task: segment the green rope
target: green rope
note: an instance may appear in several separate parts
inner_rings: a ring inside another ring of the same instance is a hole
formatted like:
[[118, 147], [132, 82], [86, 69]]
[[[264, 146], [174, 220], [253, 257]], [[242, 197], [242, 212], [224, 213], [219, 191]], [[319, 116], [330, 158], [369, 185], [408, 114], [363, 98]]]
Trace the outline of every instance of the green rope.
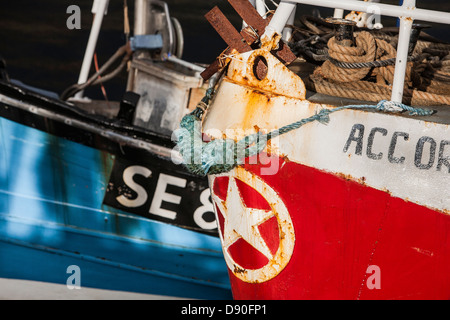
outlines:
[[433, 110], [414, 108], [403, 104], [385, 100], [381, 101], [376, 105], [352, 105], [334, 108], [335, 109], [324, 109], [314, 115], [265, 134], [260, 132], [245, 137], [237, 142], [231, 139], [216, 139], [210, 142], [202, 142], [201, 120], [212, 97], [213, 89], [208, 89], [206, 94], [195, 110], [188, 115], [184, 116], [180, 124], [180, 129], [175, 130], [176, 148], [183, 158], [183, 162], [189, 171], [197, 175], [204, 176], [211, 174], [218, 174], [230, 171], [235, 167], [244, 163], [244, 159], [258, 154], [264, 150], [269, 140], [299, 128], [308, 123], [317, 121], [324, 124], [328, 124], [330, 120], [329, 114], [348, 109], [369, 109], [386, 112], [397, 110], [407, 111], [410, 115], [419, 116], [427, 116], [433, 114]]

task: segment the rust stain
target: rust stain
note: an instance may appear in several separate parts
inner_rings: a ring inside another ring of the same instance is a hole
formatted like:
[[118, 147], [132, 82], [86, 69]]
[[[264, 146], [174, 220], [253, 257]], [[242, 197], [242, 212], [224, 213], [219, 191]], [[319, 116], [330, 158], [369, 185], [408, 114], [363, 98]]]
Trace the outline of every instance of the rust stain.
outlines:
[[272, 105], [270, 101], [270, 96], [258, 90], [250, 90], [250, 89], [246, 91], [246, 94], [242, 98], [246, 106], [245, 109], [245, 113], [243, 117], [242, 122], [244, 128], [250, 128], [255, 127], [253, 117], [254, 119], [255, 114], [259, 114], [267, 112]]
[[233, 0], [229, 0], [229, 2], [238, 14], [247, 24], [252, 26], [256, 30], [260, 36], [263, 34], [268, 23], [268, 21], [259, 15], [255, 8], [247, 1]]
[[256, 89], [260, 90], [266, 93], [281, 95], [287, 97], [304, 100], [305, 98], [306, 90], [303, 82], [296, 74], [292, 72], [269, 52], [263, 49], [259, 49], [252, 52], [248, 58], [244, 59], [238, 57], [243, 63], [237, 61], [233, 61], [230, 66], [227, 76], [233, 82]]
[[387, 193], [391, 196], [392, 196], [392, 192], [385, 187], [383, 187], [382, 190], [383, 191]]
[[286, 154], [281, 154], [279, 155], [281, 159], [282, 158], [284, 162], [290, 162], [291, 161]]
[[337, 176], [347, 181], [355, 181], [356, 179], [350, 175], [349, 174], [339, 173], [341, 172], [335, 174], [337, 175]]
[[[363, 176], [360, 178], [353, 177], [352, 175], [338, 172], [339, 173], [335, 173], [335, 175], [347, 181], [350, 181], [360, 183], [358, 184], [366, 185], [366, 178], [367, 177]], [[382, 191], [386, 192], [390, 194], [392, 193], [387, 189], [383, 187]]]
[[247, 272], [248, 271], [244, 269], [235, 264], [234, 267], [233, 273], [238, 274], [246, 274]]
[[362, 176], [364, 177], [362, 177], [359, 179], [358, 180], [359, 183], [363, 185], [367, 184], [366, 183], [366, 177]]
[[436, 211], [441, 213], [443, 214], [450, 215], [450, 210], [446, 209], [441, 209], [443, 210], [439, 209], [436, 209], [432, 208], [430, 209], [436, 210]]

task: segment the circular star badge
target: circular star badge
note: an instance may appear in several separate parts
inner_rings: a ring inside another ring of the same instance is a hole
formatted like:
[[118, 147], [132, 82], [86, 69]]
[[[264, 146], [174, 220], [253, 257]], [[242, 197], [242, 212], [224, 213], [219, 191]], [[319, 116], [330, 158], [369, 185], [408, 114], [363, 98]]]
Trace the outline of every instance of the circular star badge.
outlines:
[[210, 178], [211, 194], [217, 218], [224, 256], [228, 267], [234, 275], [243, 281], [251, 283], [259, 283], [267, 281], [275, 277], [283, 270], [290, 260], [294, 249], [295, 237], [293, 225], [288, 210], [279, 195], [265, 182], [259, 177], [239, 167], [225, 175], [218, 175]]

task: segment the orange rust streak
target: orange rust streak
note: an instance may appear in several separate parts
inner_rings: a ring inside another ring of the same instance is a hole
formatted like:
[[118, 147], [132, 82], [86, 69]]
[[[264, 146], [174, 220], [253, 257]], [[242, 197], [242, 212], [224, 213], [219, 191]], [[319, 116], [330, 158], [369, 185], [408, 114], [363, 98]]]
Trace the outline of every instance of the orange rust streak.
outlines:
[[244, 115], [242, 121], [243, 128], [253, 128], [255, 123], [254, 122], [255, 115], [258, 114], [265, 113], [271, 106], [270, 99], [271, 101], [270, 95], [256, 90], [247, 90], [246, 95], [242, 97], [246, 106]]

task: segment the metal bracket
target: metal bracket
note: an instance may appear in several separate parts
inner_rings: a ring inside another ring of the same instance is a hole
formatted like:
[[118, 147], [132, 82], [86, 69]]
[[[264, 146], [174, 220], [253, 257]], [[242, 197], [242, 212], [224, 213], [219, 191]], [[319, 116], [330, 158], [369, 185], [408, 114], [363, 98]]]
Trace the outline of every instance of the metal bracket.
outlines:
[[163, 40], [161, 34], [153, 34], [151, 35], [134, 35], [136, 36], [130, 38], [130, 46], [132, 50], [132, 51], [141, 50], [150, 50], [161, 49], [163, 46]]
[[[242, 53], [253, 50], [252, 45], [256, 44], [269, 23], [269, 19], [264, 19], [251, 4], [248, 0], [228, 0], [228, 1], [245, 22], [248, 26], [240, 32], [238, 32], [216, 5], [215, 7], [205, 15], [206, 18], [228, 45], [228, 47], [224, 52], [225, 55], [230, 54], [234, 49], [240, 53]], [[294, 61], [296, 57], [284, 42], [280, 41], [277, 49], [271, 51], [280, 61], [287, 65]], [[205, 81], [217, 72], [222, 69], [224, 64], [219, 61], [220, 57], [204, 70], [201, 75]]]

